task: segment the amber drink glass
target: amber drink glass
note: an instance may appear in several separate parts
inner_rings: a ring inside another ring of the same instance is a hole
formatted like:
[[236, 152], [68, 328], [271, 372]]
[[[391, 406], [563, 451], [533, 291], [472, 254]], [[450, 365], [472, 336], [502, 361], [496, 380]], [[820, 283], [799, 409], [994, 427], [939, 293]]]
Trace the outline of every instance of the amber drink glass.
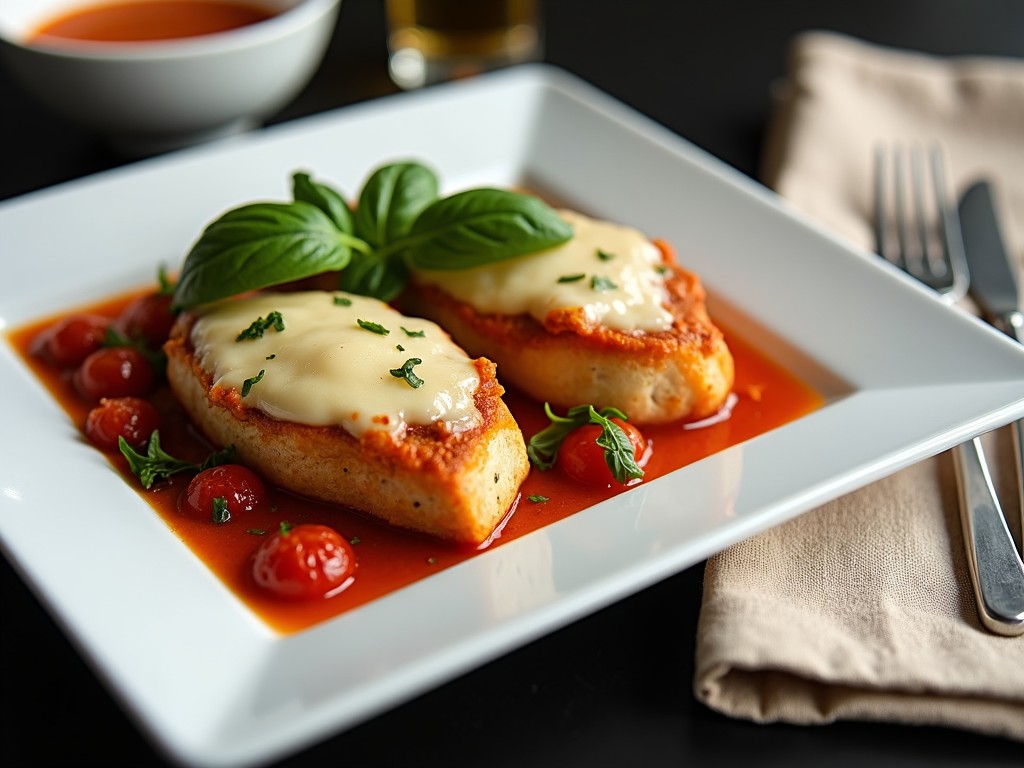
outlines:
[[539, 0], [386, 0], [390, 73], [394, 83], [407, 90], [447, 80], [463, 78], [494, 69], [540, 59], [542, 48], [539, 9]]

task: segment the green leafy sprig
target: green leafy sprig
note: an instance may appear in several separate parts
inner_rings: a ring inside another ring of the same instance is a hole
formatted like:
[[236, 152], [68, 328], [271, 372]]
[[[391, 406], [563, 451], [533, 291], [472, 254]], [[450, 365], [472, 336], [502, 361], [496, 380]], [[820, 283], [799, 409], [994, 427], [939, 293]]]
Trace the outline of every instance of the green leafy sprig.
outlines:
[[235, 450], [233, 445], [222, 450], [211, 453], [202, 464], [196, 464], [180, 460], [167, 453], [161, 448], [159, 431], [155, 430], [151, 435], [145, 455], [139, 453], [121, 436], [118, 441], [120, 451], [125, 457], [133, 474], [137, 477], [144, 488], [149, 489], [157, 482], [180, 472], [197, 472], [234, 461]]
[[480, 188], [440, 197], [438, 179], [432, 170], [417, 162], [399, 162], [378, 167], [367, 179], [354, 205], [349, 205], [339, 192], [301, 172], [292, 175], [292, 202], [255, 202], [227, 211], [205, 228], [185, 259], [174, 295], [174, 308], [182, 309], [332, 271], [340, 271], [340, 289], [389, 301], [402, 292], [412, 268], [428, 270], [462, 270], [539, 251], [571, 240], [573, 230], [546, 203], [534, 196], [500, 189]]
[[644, 477], [644, 470], [636, 463], [633, 444], [620, 426], [610, 420], [614, 417], [627, 421], [626, 414], [609, 406], [598, 411], [591, 405], [581, 405], [570, 408], [564, 417], [556, 415], [551, 409], [549, 404], [545, 403], [545, 412], [551, 424], [531, 437], [527, 446], [528, 455], [532, 464], [542, 470], [547, 470], [555, 464], [560, 447], [567, 436], [582, 425], [594, 424], [601, 427], [601, 433], [596, 439], [597, 444], [604, 449], [604, 458], [616, 481], [626, 485], [630, 480]]

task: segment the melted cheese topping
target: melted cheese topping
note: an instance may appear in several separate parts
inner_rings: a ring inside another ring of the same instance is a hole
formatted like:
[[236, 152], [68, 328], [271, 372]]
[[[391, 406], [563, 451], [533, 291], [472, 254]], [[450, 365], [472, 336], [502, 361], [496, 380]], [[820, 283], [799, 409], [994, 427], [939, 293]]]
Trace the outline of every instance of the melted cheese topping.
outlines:
[[511, 315], [529, 314], [542, 323], [549, 312], [556, 309], [582, 307], [589, 322], [620, 330], [656, 331], [670, 329], [673, 316], [663, 307], [667, 299], [660, 251], [648, 238], [636, 229], [590, 218], [572, 211], [560, 210], [559, 215], [574, 228], [574, 237], [560, 246], [517, 258], [467, 270], [451, 271], [417, 271], [417, 280], [435, 286], [480, 312]]
[[[317, 426], [340, 425], [356, 437], [369, 430], [401, 431], [406, 425], [426, 425], [442, 420], [452, 432], [472, 428], [482, 421], [473, 399], [481, 381], [472, 360], [434, 323], [404, 316], [379, 300], [350, 294], [314, 291], [291, 293], [269, 293], [221, 303], [202, 312], [190, 335], [200, 365], [213, 376], [215, 386], [247, 391], [242, 402], [277, 419]], [[279, 312], [284, 329], [276, 330], [271, 322], [259, 338], [236, 340], [256, 321], [265, 324]], [[411, 371], [423, 384], [417, 387], [396, 374], [414, 357], [423, 362], [412, 364]]]

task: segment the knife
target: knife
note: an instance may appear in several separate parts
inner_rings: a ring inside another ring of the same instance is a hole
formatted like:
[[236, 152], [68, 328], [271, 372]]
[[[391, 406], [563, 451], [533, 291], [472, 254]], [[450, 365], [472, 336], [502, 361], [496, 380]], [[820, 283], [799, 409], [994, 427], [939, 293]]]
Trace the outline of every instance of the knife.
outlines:
[[[962, 509], [970, 513], [963, 516], [964, 534], [968, 547], [968, 556], [980, 617], [987, 628], [1004, 636], [1024, 633], [1024, 565], [1017, 553], [983, 461], [978, 468], [971, 459], [976, 455], [982, 457], [979, 437], [974, 439], [973, 452], [960, 451], [955, 454], [958, 473], [975, 476], [976, 480], [961, 483]], [[959, 202], [959, 220], [965, 254], [971, 278], [969, 291], [989, 323], [1020, 342], [1024, 326], [1015, 274], [1005, 247], [997, 216], [993, 189], [987, 181], [978, 181], [968, 188]], [[1024, 523], [1024, 422], [1018, 421], [1012, 425], [1022, 523]]]

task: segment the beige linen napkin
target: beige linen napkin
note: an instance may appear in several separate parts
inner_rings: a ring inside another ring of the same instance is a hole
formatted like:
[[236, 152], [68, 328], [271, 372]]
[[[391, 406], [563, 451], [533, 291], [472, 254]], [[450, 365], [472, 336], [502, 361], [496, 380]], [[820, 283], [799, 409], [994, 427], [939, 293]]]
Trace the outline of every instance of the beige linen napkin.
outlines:
[[[707, 563], [696, 650], [695, 695], [714, 710], [759, 722], [824, 723], [842, 719], [944, 725], [1024, 740], [1024, 637], [1004, 638], [985, 632], [978, 619], [964, 552], [952, 458], [947, 453], [913, 466], [720, 553]], [[871, 188], [872, 152], [878, 142], [934, 139], [944, 144], [958, 193], [980, 174], [996, 179], [1007, 239], [1024, 283], [1024, 61], [989, 58], [942, 58], [883, 48], [831, 33], [810, 31], [793, 40], [788, 80], [780, 91], [766, 150], [764, 180], [792, 204], [866, 249], [873, 249]], [[1019, 512], [1008, 429], [986, 435], [984, 441], [1003, 506], [1018, 537]]]

